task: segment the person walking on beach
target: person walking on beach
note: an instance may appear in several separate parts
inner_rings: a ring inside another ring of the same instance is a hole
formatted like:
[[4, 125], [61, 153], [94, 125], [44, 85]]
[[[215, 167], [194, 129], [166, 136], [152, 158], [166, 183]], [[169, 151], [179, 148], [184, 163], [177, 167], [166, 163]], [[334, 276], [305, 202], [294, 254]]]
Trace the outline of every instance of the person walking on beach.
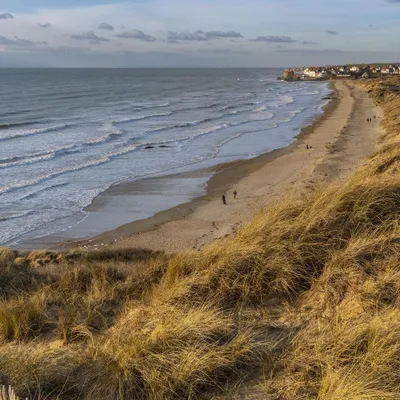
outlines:
[[236, 199], [237, 195], [237, 191], [235, 190], [233, 193], [234, 199]]
[[226, 197], [224, 193], [222, 196], [222, 201], [224, 205], [228, 204], [226, 202]]

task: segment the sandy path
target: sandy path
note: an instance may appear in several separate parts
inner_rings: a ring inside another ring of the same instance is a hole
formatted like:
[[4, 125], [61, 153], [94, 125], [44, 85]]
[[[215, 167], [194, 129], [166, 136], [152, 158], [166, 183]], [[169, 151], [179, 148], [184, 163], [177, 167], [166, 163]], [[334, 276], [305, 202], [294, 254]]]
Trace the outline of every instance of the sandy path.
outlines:
[[[331, 180], [350, 173], [363, 163], [367, 156], [373, 152], [380, 133], [380, 119], [383, 114], [363, 89], [352, 86], [350, 82], [336, 81], [334, 85], [338, 99], [336, 107], [311, 128], [311, 132], [303, 136], [289, 150], [256, 168], [251, 168], [251, 160], [247, 165], [248, 173], [226, 192], [228, 203], [225, 207], [220, 200], [222, 193], [214, 188], [212, 195], [198, 205], [194, 202], [189, 213], [180, 215], [177, 219], [156, 225], [150, 230], [138, 233], [134, 231], [135, 223], [129, 224], [114, 231], [101, 235], [93, 240], [81, 242], [82, 246], [97, 247], [105, 246], [120, 247], [140, 247], [173, 252], [188, 249], [200, 249], [205, 245], [228, 236], [241, 224], [247, 222], [273, 199], [279, 198], [289, 190], [308, 190], [318, 182]], [[237, 200], [233, 199], [233, 190], [238, 190]], [[310, 145], [313, 149], [306, 150], [306, 144]], [[369, 117], [373, 117], [372, 122], [366, 122]], [[172, 212], [179, 213], [179, 206]]]

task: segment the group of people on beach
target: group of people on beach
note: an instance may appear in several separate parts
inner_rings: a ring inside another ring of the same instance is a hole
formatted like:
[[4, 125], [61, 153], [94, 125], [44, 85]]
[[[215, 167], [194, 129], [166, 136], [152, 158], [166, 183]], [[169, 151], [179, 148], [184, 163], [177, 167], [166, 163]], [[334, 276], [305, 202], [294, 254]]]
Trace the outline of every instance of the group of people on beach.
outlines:
[[[227, 199], [225, 194], [223, 194], [222, 197], [222, 203], [225, 205], [227, 205]], [[233, 193], [233, 196], [235, 200], [237, 197], [237, 192], [236, 189]]]
[[[367, 122], [372, 122], [372, 118], [368, 118], [367, 117]], [[375, 119], [378, 117], [374, 116], [373, 118]]]

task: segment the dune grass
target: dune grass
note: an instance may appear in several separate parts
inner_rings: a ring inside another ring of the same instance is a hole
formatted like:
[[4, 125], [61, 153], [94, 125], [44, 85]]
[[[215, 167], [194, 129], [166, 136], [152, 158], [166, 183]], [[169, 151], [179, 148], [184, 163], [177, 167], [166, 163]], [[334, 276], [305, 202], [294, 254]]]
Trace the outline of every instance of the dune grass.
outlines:
[[400, 167], [400, 95], [389, 88], [399, 82], [393, 79], [367, 83], [369, 94], [385, 109], [383, 124], [386, 130], [380, 150], [347, 181], [321, 188], [307, 196], [291, 196], [263, 212], [234, 236], [198, 252], [183, 253], [170, 257], [144, 250], [129, 250], [58, 254], [39, 252], [22, 254], [4, 249], [0, 251], [0, 370], [8, 373], [18, 394], [35, 399], [144, 399], [193, 399], [246, 398], [246, 393], [258, 393], [251, 398], [270, 399], [352, 399], [356, 400], [400, 399], [400, 381], [398, 375], [400, 364]]

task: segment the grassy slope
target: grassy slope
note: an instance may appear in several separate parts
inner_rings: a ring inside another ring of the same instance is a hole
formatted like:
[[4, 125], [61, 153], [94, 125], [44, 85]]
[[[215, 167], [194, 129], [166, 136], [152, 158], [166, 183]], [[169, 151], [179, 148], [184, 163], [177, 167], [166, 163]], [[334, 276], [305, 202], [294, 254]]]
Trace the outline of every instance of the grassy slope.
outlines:
[[367, 84], [370, 94], [385, 110], [383, 148], [347, 182], [322, 189], [306, 198], [290, 198], [264, 212], [235, 236], [197, 253], [180, 254], [172, 258], [144, 251], [131, 251], [57, 255], [46, 253], [17, 254], [8, 250], [0, 250], [0, 371], [7, 371], [18, 394], [38, 399], [181, 399], [213, 398], [232, 389], [245, 379], [262, 382], [258, 389], [263, 399], [400, 399], [400, 261], [400, 95], [386, 90], [385, 85], [400, 83], [394, 79]]

